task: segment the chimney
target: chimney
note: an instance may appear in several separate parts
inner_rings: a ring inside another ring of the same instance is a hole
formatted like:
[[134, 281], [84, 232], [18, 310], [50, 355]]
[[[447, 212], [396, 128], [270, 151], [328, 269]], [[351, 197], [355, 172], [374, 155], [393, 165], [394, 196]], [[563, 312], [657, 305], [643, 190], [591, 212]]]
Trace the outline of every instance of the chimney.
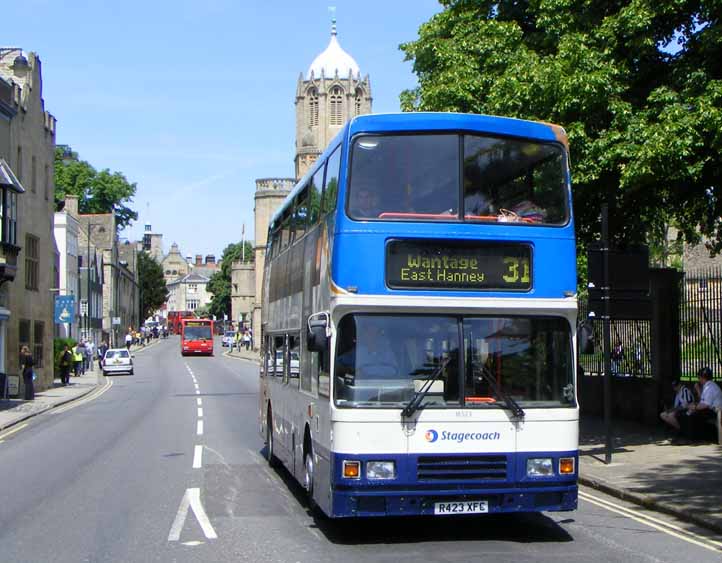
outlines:
[[190, 265], [192, 265], [192, 257], [191, 255], [187, 255], [186, 258], [186, 262]]
[[64, 208], [66, 212], [76, 217], [78, 216], [78, 196], [74, 195], [67, 195], [66, 193], [65, 200], [65, 206]]
[[196, 255], [195, 258], [195, 266], [202, 266], [203, 264], [202, 259], [202, 255]]
[[205, 259], [206, 261], [206, 265], [215, 265], [216, 262], [215, 257], [214, 255], [210, 254], [211, 255], [207, 255]]

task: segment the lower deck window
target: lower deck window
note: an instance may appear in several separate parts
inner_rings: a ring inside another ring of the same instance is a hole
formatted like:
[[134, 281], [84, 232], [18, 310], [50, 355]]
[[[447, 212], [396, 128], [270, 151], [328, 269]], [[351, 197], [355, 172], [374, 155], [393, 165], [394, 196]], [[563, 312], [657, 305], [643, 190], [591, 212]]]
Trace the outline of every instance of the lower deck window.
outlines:
[[424, 400], [427, 407], [460, 407], [497, 408], [503, 401], [498, 392], [510, 395], [523, 407], [562, 407], [574, 405], [573, 371], [570, 328], [567, 319], [551, 317], [482, 317], [349, 314], [339, 323], [334, 376], [334, 399], [338, 407], [398, 407], [408, 402], [420, 388], [433, 379]]

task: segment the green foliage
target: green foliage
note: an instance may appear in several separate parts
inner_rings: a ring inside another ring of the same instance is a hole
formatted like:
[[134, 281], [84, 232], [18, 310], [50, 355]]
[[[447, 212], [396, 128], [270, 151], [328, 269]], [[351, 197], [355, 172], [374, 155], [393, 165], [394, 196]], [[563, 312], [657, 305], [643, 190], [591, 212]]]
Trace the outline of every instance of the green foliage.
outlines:
[[[231, 320], [231, 268], [233, 262], [240, 260], [241, 256], [241, 243], [231, 243], [224, 249], [220, 263], [220, 268], [212, 276], [207, 286], [207, 290], [214, 295], [208, 308], [211, 315], [215, 315], [217, 320], [222, 320], [225, 313]], [[244, 251], [245, 263], [253, 263], [253, 248], [251, 242], [245, 242]]]
[[79, 196], [79, 213], [115, 213], [118, 227], [122, 229], [138, 218], [138, 214], [126, 205], [131, 202], [136, 192], [136, 183], [130, 183], [121, 172], [111, 172], [107, 169], [97, 172], [88, 162], [77, 159], [75, 152], [70, 159], [63, 149], [58, 147], [55, 153], [55, 201], [57, 206], [64, 201], [66, 194]]
[[164, 304], [168, 296], [168, 292], [161, 265], [151, 256], [142, 251], [138, 253], [138, 271], [140, 292], [141, 310], [141, 320], [143, 321]]
[[722, 32], [719, 3], [706, 0], [532, 0], [441, 0], [444, 10], [419, 28], [419, 38], [400, 47], [414, 66], [420, 86], [400, 94], [404, 111], [453, 111], [500, 115], [553, 122], [564, 126], [569, 135], [578, 236], [582, 246], [599, 236], [599, 212], [602, 201], [610, 204], [611, 231], [617, 242], [641, 243], [661, 239], [669, 225], [677, 226], [685, 242], [697, 242], [701, 234], [712, 238], [711, 250], [722, 251], [722, 73], [718, 62], [722, 59]]

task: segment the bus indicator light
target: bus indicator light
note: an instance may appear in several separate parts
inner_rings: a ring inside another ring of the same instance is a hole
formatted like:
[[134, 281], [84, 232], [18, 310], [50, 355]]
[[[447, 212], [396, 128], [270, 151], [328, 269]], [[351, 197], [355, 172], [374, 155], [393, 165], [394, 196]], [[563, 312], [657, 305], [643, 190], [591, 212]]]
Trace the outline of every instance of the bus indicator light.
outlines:
[[355, 461], [343, 460], [343, 477], [345, 478], [356, 479], [360, 478], [360, 461]]
[[559, 474], [573, 474], [575, 470], [575, 462], [574, 458], [560, 458], [559, 463]]

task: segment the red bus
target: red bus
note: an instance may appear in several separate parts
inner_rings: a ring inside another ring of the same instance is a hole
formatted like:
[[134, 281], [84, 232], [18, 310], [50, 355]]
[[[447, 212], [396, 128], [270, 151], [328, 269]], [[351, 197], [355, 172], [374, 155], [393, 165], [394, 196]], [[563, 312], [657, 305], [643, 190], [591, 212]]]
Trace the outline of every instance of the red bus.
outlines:
[[168, 311], [167, 323], [168, 329], [172, 334], [181, 334], [181, 320], [185, 318], [194, 318], [193, 312], [189, 311]]
[[184, 355], [194, 354], [213, 355], [213, 327], [214, 321], [209, 319], [182, 319], [180, 331], [181, 354]]

